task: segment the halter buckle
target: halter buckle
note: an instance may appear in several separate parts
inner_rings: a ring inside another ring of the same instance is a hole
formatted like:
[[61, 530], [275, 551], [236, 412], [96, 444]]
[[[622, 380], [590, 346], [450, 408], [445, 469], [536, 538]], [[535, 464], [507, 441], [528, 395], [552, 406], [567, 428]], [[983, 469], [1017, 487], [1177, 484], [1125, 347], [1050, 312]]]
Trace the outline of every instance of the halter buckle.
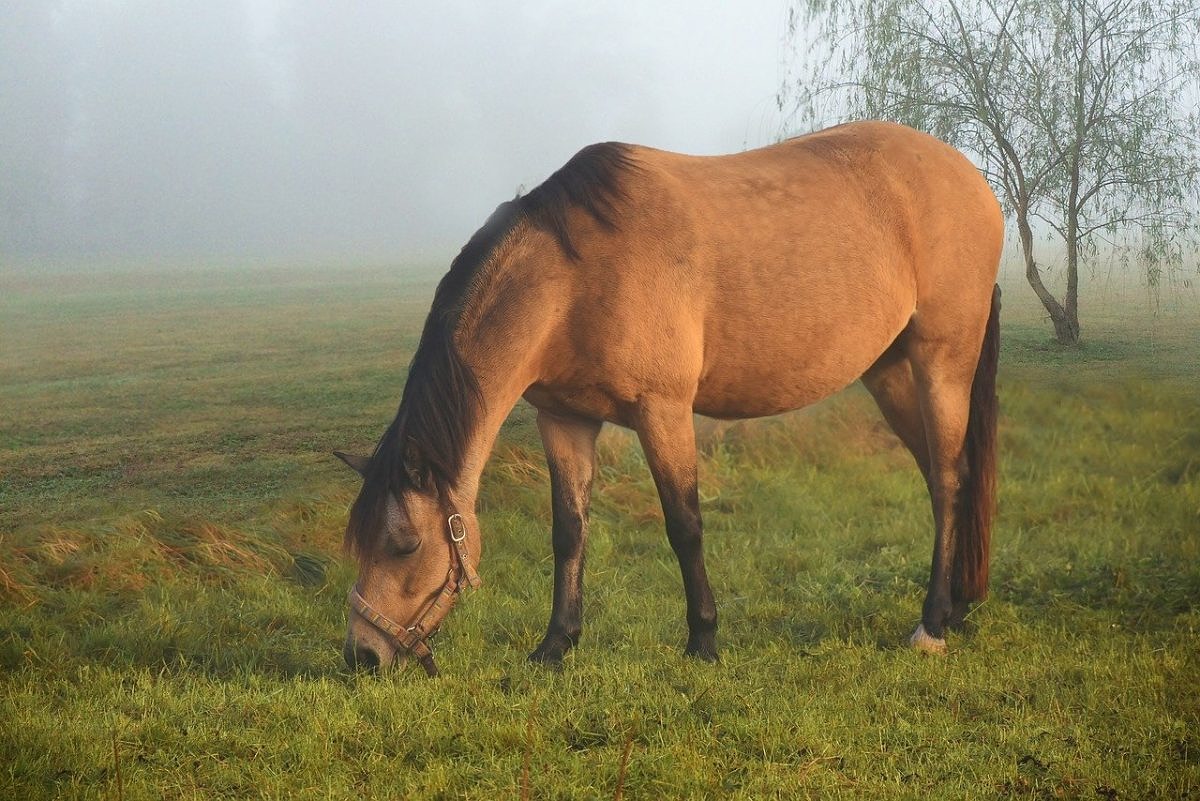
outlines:
[[464, 523], [460, 514], [454, 513], [447, 518], [450, 535], [452, 542], [459, 543], [465, 540], [467, 532]]

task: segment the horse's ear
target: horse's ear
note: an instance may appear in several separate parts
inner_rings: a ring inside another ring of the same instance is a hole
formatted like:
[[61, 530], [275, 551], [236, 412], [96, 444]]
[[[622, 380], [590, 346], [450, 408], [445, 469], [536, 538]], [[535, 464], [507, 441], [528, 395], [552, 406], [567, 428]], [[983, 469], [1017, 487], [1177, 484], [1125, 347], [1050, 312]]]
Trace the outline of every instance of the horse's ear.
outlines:
[[410, 438], [406, 444], [404, 462], [405, 471], [412, 486], [419, 490], [424, 489], [428, 481], [428, 469], [423, 456], [415, 442]]
[[365, 478], [370, 459], [369, 457], [347, 453], [340, 451], [334, 451], [333, 454], [360, 475]]

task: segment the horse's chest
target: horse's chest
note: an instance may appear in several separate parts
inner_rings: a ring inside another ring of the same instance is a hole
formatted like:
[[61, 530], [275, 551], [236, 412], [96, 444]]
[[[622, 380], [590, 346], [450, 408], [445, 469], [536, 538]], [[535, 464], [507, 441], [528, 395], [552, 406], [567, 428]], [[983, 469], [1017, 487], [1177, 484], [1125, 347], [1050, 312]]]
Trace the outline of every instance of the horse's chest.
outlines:
[[523, 396], [525, 400], [538, 409], [559, 415], [601, 420], [622, 425], [630, 425], [633, 419], [632, 411], [635, 403], [618, 396], [610, 390], [596, 384], [558, 385], [539, 383], [528, 387]]

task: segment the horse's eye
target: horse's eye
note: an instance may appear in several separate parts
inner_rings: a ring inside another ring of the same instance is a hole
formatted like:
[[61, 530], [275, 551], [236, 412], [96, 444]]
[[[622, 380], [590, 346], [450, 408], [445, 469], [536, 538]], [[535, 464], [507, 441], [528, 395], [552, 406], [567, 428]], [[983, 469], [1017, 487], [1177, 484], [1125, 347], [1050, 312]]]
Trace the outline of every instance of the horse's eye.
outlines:
[[385, 547], [389, 555], [395, 557], [400, 557], [412, 554], [420, 545], [420, 538], [414, 535], [388, 535], [385, 541]]

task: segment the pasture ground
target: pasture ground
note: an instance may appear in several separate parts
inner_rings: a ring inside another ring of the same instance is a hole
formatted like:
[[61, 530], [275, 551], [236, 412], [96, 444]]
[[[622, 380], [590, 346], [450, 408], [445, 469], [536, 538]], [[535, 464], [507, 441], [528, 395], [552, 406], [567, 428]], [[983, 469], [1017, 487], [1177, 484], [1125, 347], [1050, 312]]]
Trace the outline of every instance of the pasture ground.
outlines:
[[1019, 280], [1007, 281], [1003, 319], [1000, 517], [994, 540], [992, 594], [940, 660], [901, 647], [918, 618], [932, 545], [927, 498], [915, 468], [859, 387], [811, 410], [760, 422], [700, 424], [707, 559], [721, 614], [722, 661], [714, 667], [684, 659], [683, 595], [644, 460], [628, 432], [605, 429], [588, 564], [584, 643], [557, 673], [526, 664], [547, 620], [551, 575], [548, 480], [528, 408], [515, 409], [485, 476], [480, 509], [486, 540], [482, 590], [462, 602], [435, 643], [444, 678], [428, 682], [414, 669], [378, 678], [348, 675], [339, 654], [353, 567], [340, 556], [340, 537], [357, 482], [329, 453], [334, 448], [368, 450], [391, 418], [434, 283], [433, 273], [390, 269], [35, 272], [3, 269], [0, 284], [0, 798], [615, 798], [792, 798], [1200, 798], [1200, 305], [1193, 290], [1170, 296], [1155, 315], [1135, 293], [1085, 297], [1085, 346], [1057, 348]]

